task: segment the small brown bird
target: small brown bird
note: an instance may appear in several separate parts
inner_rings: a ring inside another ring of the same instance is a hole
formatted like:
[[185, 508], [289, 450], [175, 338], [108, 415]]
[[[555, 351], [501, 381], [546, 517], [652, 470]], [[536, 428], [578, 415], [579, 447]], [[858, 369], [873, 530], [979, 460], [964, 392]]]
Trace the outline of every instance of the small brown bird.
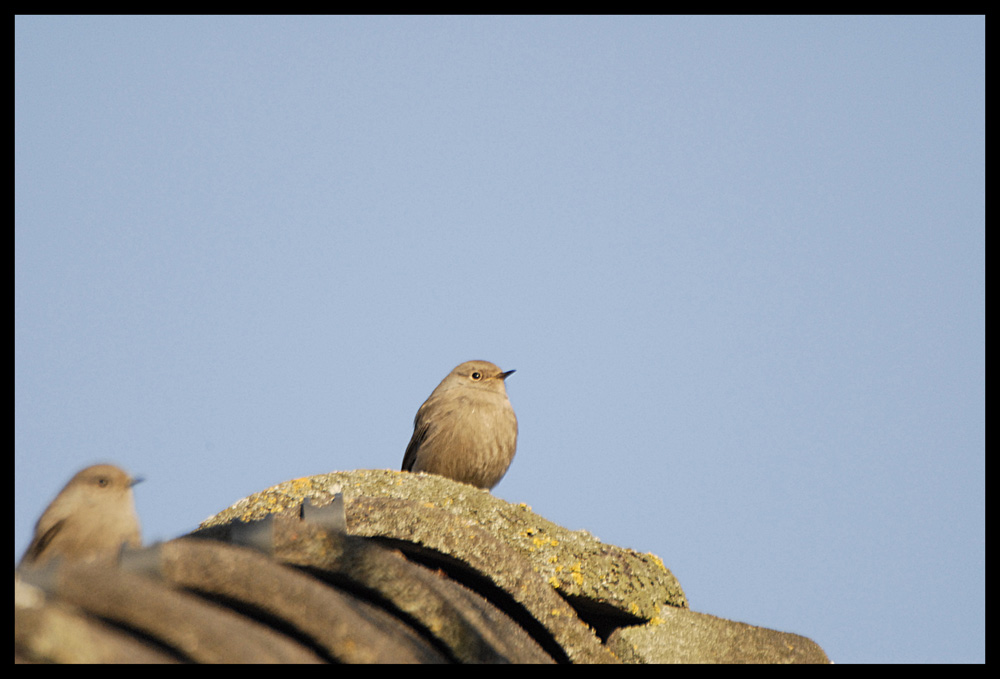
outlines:
[[458, 366], [445, 377], [419, 409], [415, 417], [413, 434], [406, 450], [402, 466], [403, 471], [434, 473], [485, 489], [495, 487], [505, 474], [515, 454], [518, 429], [516, 416], [505, 391], [505, 381], [515, 370], [504, 372], [488, 361], [468, 361]]
[[122, 546], [139, 547], [141, 543], [140, 525], [135, 511], [132, 487], [138, 481], [114, 465], [95, 465], [78, 472], [60, 492], [43, 513], [37, 523], [33, 539], [22, 559], [19, 566], [37, 566], [57, 557], [67, 560], [111, 560], [117, 556]]

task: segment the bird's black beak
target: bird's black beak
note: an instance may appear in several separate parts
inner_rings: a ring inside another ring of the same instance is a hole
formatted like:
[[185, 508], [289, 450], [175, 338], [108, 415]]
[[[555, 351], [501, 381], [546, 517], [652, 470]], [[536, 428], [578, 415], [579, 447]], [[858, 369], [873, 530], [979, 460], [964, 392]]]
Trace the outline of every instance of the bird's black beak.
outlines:
[[509, 376], [515, 372], [517, 371], [515, 370], [510, 370], [499, 374], [502, 380], [506, 380]]

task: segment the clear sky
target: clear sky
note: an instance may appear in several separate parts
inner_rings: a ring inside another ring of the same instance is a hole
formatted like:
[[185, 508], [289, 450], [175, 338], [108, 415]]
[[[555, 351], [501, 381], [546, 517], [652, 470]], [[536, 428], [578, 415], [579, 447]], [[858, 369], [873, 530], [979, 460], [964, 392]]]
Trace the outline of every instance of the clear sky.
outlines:
[[417, 408], [452, 366], [480, 358], [517, 371], [506, 383], [521, 426], [517, 458], [495, 493], [572, 529], [587, 529], [605, 542], [656, 553], [677, 574], [694, 610], [812, 637], [836, 662], [985, 661], [985, 17], [48, 17], [15, 18], [15, 561], [49, 499], [82, 466], [108, 460], [146, 478], [136, 496], [147, 542], [177, 537], [240, 498], [288, 479], [336, 470], [399, 467]]

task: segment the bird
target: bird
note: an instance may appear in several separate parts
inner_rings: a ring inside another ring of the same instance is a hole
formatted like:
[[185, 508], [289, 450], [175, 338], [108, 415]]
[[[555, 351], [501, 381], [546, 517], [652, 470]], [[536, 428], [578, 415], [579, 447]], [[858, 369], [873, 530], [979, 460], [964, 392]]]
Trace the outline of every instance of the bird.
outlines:
[[88, 467], [78, 472], [59, 493], [42, 514], [36, 525], [33, 538], [18, 567], [36, 567], [57, 558], [69, 561], [114, 561], [123, 546], [141, 547], [141, 529], [135, 510], [132, 486], [140, 481], [114, 465], [102, 464]]
[[488, 490], [496, 486], [506, 473], [516, 452], [518, 428], [517, 420], [505, 390], [505, 381], [515, 370], [504, 371], [489, 361], [475, 360], [461, 363], [444, 378], [418, 410], [414, 419], [414, 429], [403, 459], [402, 471], [433, 473]]

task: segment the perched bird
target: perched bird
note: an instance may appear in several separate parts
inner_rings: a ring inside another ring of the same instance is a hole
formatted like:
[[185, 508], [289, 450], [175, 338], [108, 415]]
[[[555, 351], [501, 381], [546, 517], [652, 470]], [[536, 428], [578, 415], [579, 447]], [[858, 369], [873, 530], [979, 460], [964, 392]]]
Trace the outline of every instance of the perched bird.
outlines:
[[117, 556], [122, 546], [139, 547], [141, 543], [140, 525], [135, 511], [132, 487], [138, 481], [114, 465], [95, 465], [78, 472], [65, 486], [42, 514], [36, 525], [34, 536], [18, 567], [37, 566], [57, 557], [66, 560], [112, 560]]
[[505, 381], [515, 370], [504, 372], [494, 364], [486, 361], [468, 361], [458, 366], [445, 377], [419, 409], [414, 419], [414, 430], [403, 459], [402, 471], [433, 473], [489, 490], [498, 484], [505, 474], [515, 454], [518, 429], [516, 417], [505, 390]]

